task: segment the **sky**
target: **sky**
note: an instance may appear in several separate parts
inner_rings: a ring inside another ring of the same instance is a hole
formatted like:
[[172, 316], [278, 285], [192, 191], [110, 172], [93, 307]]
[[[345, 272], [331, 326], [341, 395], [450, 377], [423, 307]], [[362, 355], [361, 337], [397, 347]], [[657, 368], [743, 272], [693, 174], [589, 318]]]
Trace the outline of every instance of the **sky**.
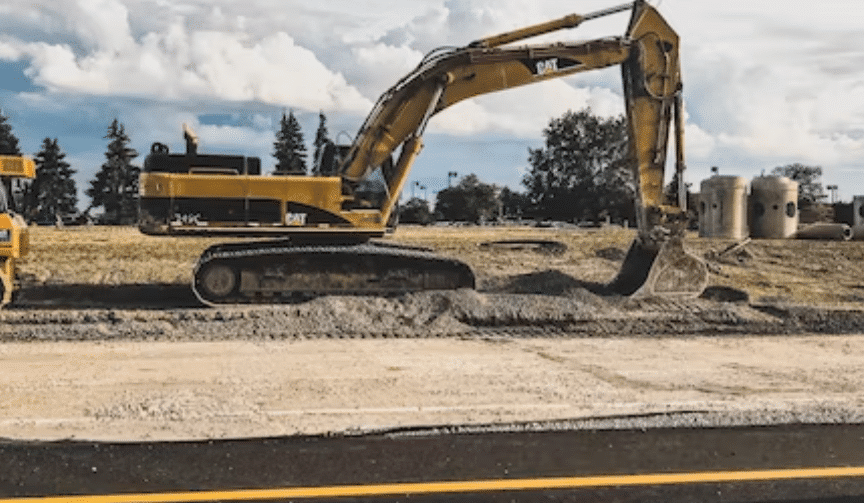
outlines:
[[[348, 143], [379, 96], [418, 64], [425, 53], [439, 46], [464, 46], [477, 38], [574, 13], [585, 14], [619, 4], [620, 0], [419, 0], [396, 2], [380, 0], [330, 0], [324, 3], [292, 0], [87, 0], [44, 2], [5, 0], [0, 6], [0, 106], [26, 154], [35, 155], [45, 137], [56, 138], [75, 171], [82, 205], [88, 202], [82, 193], [104, 160], [106, 130], [115, 117], [124, 125], [141, 163], [153, 142], [167, 143], [174, 151], [183, 151], [182, 123], [189, 123], [200, 137], [199, 151], [261, 156], [265, 171], [272, 170], [274, 137], [282, 112], [292, 110], [300, 121], [307, 143], [313, 140], [319, 112], [325, 113], [331, 138]], [[864, 4], [850, 0], [764, 2], [742, 1], [652, 0], [681, 37], [686, 123], [687, 179], [696, 189], [716, 165], [721, 174], [753, 177], [792, 162], [822, 166], [824, 184], [837, 184], [840, 200], [864, 193], [864, 31], [860, 27]], [[520, 190], [530, 148], [542, 147], [544, 126], [567, 111], [590, 107], [596, 115], [613, 116], [624, 112], [619, 69], [611, 68], [481, 97], [461, 103], [433, 117], [425, 138], [425, 147], [410, 176], [407, 193], [434, 199], [434, 193], [447, 185], [447, 173], [477, 174], [483, 181]], [[624, 34], [629, 15], [619, 14], [558, 33], [551, 40], [576, 41]]]

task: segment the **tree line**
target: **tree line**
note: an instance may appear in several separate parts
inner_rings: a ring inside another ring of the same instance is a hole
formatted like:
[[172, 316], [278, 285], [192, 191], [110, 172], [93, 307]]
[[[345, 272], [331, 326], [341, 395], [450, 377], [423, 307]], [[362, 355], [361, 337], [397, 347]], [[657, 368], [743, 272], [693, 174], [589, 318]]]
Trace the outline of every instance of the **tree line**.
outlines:
[[[437, 192], [433, 211], [426, 199], [412, 198], [400, 207], [398, 213], [401, 222], [428, 224], [435, 220], [477, 222], [518, 218], [572, 222], [609, 220], [615, 222], [634, 221], [636, 184], [629, 159], [629, 141], [625, 118], [621, 116], [607, 118], [596, 116], [588, 108], [551, 119], [543, 131], [544, 145], [536, 149], [528, 148], [528, 169], [521, 182], [525, 190], [521, 192], [484, 183], [474, 174], [465, 175], [456, 185]], [[138, 177], [141, 169], [132, 162], [139, 154], [132, 148], [123, 124], [114, 118], [104, 138], [108, 141], [104, 162], [85, 191], [91, 202], [84, 212], [79, 213], [74, 173], [56, 138], [45, 138], [35, 157], [37, 175], [34, 181], [18, 181], [12, 189], [14, 206], [28, 221], [53, 222], [62, 217], [84, 214], [95, 208], [102, 208], [101, 224], [131, 224], [137, 220]], [[302, 129], [293, 111], [283, 112], [275, 138], [273, 156], [276, 160], [274, 174], [332, 176], [336, 166], [327, 160], [327, 151], [335, 146], [328, 133], [326, 116], [321, 111], [313, 145], [314, 151], [310, 171], [307, 165], [307, 153]], [[774, 168], [772, 174], [790, 177], [801, 184], [800, 202], [812, 204], [826, 198], [821, 182], [822, 167], [793, 164]], [[21, 155], [19, 146], [6, 117], [0, 111], [0, 154]], [[671, 185], [666, 190], [672, 203], [678, 188]]]
[[[475, 175], [466, 176], [455, 186], [437, 193], [433, 212], [426, 199], [412, 198], [400, 208], [400, 222], [428, 224], [436, 220], [479, 222], [498, 218], [544, 220], [568, 222], [635, 222], [636, 181], [631, 166], [626, 118], [622, 116], [608, 118], [598, 117], [587, 108], [579, 111], [569, 111], [551, 120], [543, 132], [544, 147], [528, 150], [528, 169], [521, 182], [525, 190], [521, 192], [482, 183]], [[799, 207], [805, 210], [819, 205], [827, 196], [821, 182], [822, 168], [795, 163], [774, 168], [769, 174], [789, 178], [799, 183]], [[667, 204], [676, 204], [678, 190], [674, 180], [666, 188]], [[687, 185], [688, 206], [695, 207], [694, 196]]]
[[[92, 200], [85, 212], [78, 212], [78, 200], [76, 183], [73, 176], [76, 172], [66, 160], [57, 138], [46, 137], [34, 157], [36, 176], [34, 180], [17, 180], [6, 188], [11, 192], [13, 208], [29, 222], [56, 223], [65, 217], [80, 217], [96, 206], [103, 208], [103, 223], [124, 224], [134, 223], [137, 218], [138, 178], [141, 169], [131, 163], [138, 153], [128, 145], [130, 140], [122, 124], [116, 118], [109, 127], [105, 139], [109, 140], [105, 155], [106, 160], [84, 193]], [[0, 155], [22, 156], [18, 139], [14, 134], [6, 116], [0, 113]]]
[[606, 220], [634, 222], [635, 213], [633, 205], [636, 187], [632, 172], [627, 161], [628, 141], [625, 117], [604, 118], [592, 114], [589, 108], [576, 112], [569, 111], [559, 118], [553, 118], [543, 132], [544, 147], [528, 150], [528, 170], [522, 180], [524, 192], [484, 184], [474, 175], [465, 176], [456, 186], [443, 190], [437, 194], [434, 213], [427, 208], [423, 208], [424, 201], [415, 199], [408, 201], [400, 212], [400, 221], [426, 223], [435, 219], [479, 222], [501, 218], [512, 219], [519, 218], [573, 222]]
[[[289, 111], [287, 115], [283, 112], [276, 138], [273, 155], [277, 161], [273, 174], [288, 175], [310, 175], [307, 165], [307, 154], [305, 142], [301, 127], [293, 112]], [[319, 112], [319, 122], [313, 143], [314, 149], [312, 163], [311, 176], [330, 176], [335, 174], [336, 166], [327, 162], [326, 149], [334, 147], [334, 142], [330, 139], [326, 123], [327, 119], [323, 112]]]

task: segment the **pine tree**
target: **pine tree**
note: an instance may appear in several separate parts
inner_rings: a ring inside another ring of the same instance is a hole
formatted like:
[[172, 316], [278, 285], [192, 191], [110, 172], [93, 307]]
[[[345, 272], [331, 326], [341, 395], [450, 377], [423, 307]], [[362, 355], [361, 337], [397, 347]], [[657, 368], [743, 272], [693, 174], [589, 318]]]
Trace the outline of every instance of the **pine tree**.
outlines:
[[1, 109], [0, 111], [0, 155], [9, 155], [20, 156], [21, 152], [18, 145], [19, 141], [17, 137], [13, 134], [11, 126], [7, 123], [8, 117], [4, 116]]
[[275, 173], [285, 175], [305, 175], [307, 171], [306, 162], [306, 148], [300, 125], [292, 111], [290, 111], [288, 117], [283, 113], [280, 123], [280, 129], [276, 134], [276, 140], [274, 143], [275, 150], [273, 156], [277, 159], [277, 163], [275, 167]]
[[57, 139], [44, 138], [42, 148], [35, 156], [36, 170], [36, 177], [30, 188], [35, 205], [30, 211], [37, 221], [53, 222], [63, 215], [77, 213], [77, 190], [75, 182], [72, 176], [75, 172], [65, 160], [66, 154], [61, 151]]
[[[19, 141], [12, 131], [11, 125], [7, 123], [8, 118], [2, 114], [2, 110], [0, 110], [0, 155], [8, 155], [19, 156], [21, 153], [18, 145]], [[22, 194], [22, 204], [26, 204], [25, 199], [30, 181], [14, 181], [10, 179], [3, 180], [3, 187], [13, 210], [21, 211], [16, 205], [16, 199], [15, 192]]]
[[91, 207], [103, 207], [104, 211], [102, 222], [108, 224], [127, 224], [134, 223], [137, 218], [138, 180], [140, 168], [131, 164], [132, 159], [138, 156], [137, 152], [128, 146], [130, 139], [126, 134], [124, 126], [114, 119], [105, 138], [109, 140], [108, 149], [105, 154], [107, 161], [102, 166], [95, 179], [90, 182], [91, 186], [85, 193], [92, 199]]
[[330, 176], [329, 167], [322, 166], [322, 162], [324, 155], [324, 150], [328, 144], [332, 143], [328, 136], [328, 131], [326, 125], [326, 117], [321, 111], [319, 114], [319, 123], [314, 142], [315, 149], [313, 163], [312, 174], [316, 176]]

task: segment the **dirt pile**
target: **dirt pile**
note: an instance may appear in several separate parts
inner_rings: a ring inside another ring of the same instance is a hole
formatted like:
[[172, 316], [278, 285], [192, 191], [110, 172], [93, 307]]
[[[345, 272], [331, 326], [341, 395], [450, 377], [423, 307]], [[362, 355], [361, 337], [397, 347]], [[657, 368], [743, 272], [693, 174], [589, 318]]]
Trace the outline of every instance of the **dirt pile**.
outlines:
[[10, 309], [0, 312], [0, 341], [97, 340], [254, 340], [322, 338], [405, 338], [498, 336], [519, 337], [549, 336], [572, 337], [658, 337], [674, 335], [785, 334], [812, 333], [848, 333], [864, 331], [864, 311], [852, 309], [827, 309], [772, 305], [756, 305], [700, 299], [689, 301], [636, 301], [620, 298], [602, 298], [582, 288], [559, 295], [482, 293], [471, 290], [417, 293], [393, 297], [327, 296], [296, 304], [275, 306], [169, 309]]

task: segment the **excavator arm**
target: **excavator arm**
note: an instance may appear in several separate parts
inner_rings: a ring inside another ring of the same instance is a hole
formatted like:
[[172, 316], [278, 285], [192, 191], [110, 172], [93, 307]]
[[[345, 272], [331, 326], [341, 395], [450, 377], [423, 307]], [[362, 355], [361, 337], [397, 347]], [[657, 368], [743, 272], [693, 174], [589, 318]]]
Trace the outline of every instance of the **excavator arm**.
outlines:
[[[621, 65], [630, 145], [630, 160], [637, 187], [636, 210], [639, 236], [632, 246], [621, 272], [610, 285], [613, 290], [630, 295], [637, 293], [671, 295], [700, 293], [707, 283], [707, 274], [701, 261], [684, 252], [681, 242], [684, 231], [686, 204], [683, 179], [684, 161], [679, 37], [658, 12], [643, 0], [583, 16], [573, 14], [557, 20], [476, 41], [463, 48], [432, 51], [416, 69], [381, 96], [362, 127], [342, 167], [342, 175], [349, 183], [363, 180], [377, 167], [391, 163], [392, 154], [401, 146], [401, 154], [386, 178], [388, 194], [382, 209], [385, 220], [395, 206], [414, 160], [422, 147], [421, 138], [430, 117], [450, 106], [471, 97], [616, 65]], [[574, 43], [561, 43], [516, 47], [505, 45], [552, 31], [578, 26], [581, 22], [632, 8], [632, 14], [625, 36]], [[676, 205], [666, 205], [664, 190], [664, 177], [669, 137], [675, 133], [677, 185], [682, 188]]]
[[512, 48], [469, 48], [453, 50], [443, 54], [432, 54], [410, 75], [383, 96], [361, 129], [342, 170], [343, 177], [349, 181], [359, 181], [369, 175], [376, 167], [388, 162], [394, 152], [401, 146], [405, 147], [388, 180], [389, 198], [383, 209], [388, 210], [394, 206], [416, 155], [410, 152], [419, 151], [421, 138], [429, 119], [435, 114], [461, 101], [480, 95], [557, 78], [576, 73], [620, 64], [627, 59], [630, 52], [625, 39], [613, 38], [584, 43]]
[[[459, 102], [476, 96], [617, 65], [622, 67], [634, 173], [638, 182], [640, 207], [661, 207], [663, 203], [663, 179], [670, 125], [676, 100], [680, 100], [681, 84], [678, 56], [679, 38], [654, 8], [642, 1], [583, 16], [571, 15], [554, 21], [476, 41], [466, 47], [431, 52], [416, 69], [383, 94], [361, 128], [341, 169], [342, 176], [349, 181], [363, 181], [375, 168], [390, 162], [393, 153], [401, 147], [406, 147], [391, 173], [388, 188], [392, 196], [385, 207], [394, 204], [402, 184], [409, 171], [425, 127], [432, 116]], [[633, 13], [626, 36], [576, 43], [562, 43], [517, 47], [500, 46], [558, 29], [571, 28], [583, 21], [627, 9], [632, 7]], [[649, 211], [640, 211], [640, 229], [649, 227]], [[683, 159], [679, 128], [678, 145]]]

